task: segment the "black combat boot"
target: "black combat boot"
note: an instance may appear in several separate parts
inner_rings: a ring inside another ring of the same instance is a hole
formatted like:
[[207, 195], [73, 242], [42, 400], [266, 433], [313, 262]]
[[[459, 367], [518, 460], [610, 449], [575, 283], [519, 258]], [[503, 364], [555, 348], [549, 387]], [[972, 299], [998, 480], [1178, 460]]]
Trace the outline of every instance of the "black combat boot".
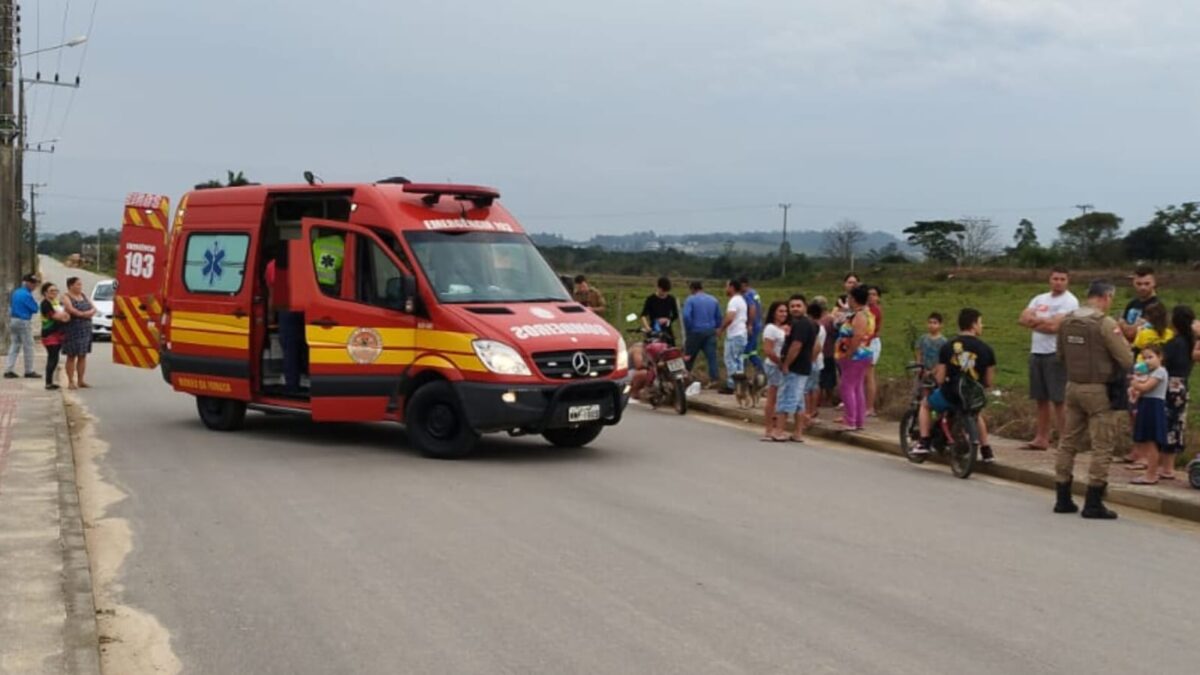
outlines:
[[1117, 513], [1106, 508], [1102, 501], [1106, 486], [1093, 486], [1089, 485], [1087, 489], [1084, 507], [1081, 513], [1082, 517], [1088, 519], [1117, 519], [1118, 515]]
[[1071, 488], [1072, 484], [1070, 480], [1066, 482], [1055, 482], [1056, 490], [1057, 500], [1053, 510], [1056, 513], [1074, 513], [1079, 511], [1078, 507], [1072, 498]]

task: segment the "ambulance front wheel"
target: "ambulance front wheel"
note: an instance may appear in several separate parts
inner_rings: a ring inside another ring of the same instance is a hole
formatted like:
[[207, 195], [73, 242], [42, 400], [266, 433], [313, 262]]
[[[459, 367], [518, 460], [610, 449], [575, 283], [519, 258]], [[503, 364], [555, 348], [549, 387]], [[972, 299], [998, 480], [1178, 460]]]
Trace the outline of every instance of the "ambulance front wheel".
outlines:
[[603, 429], [603, 424], [592, 424], [568, 428], [547, 429], [542, 434], [545, 439], [556, 446], [566, 448], [576, 448], [583, 447], [597, 438]]
[[207, 428], [217, 431], [233, 431], [241, 428], [245, 419], [246, 409], [245, 402], [236, 400], [201, 396], [196, 396], [198, 414], [202, 422]]
[[458, 459], [468, 456], [475, 448], [480, 435], [468, 426], [457, 396], [449, 383], [444, 381], [434, 381], [419, 387], [410, 398], [406, 408], [405, 423], [411, 443], [425, 456], [438, 459]]

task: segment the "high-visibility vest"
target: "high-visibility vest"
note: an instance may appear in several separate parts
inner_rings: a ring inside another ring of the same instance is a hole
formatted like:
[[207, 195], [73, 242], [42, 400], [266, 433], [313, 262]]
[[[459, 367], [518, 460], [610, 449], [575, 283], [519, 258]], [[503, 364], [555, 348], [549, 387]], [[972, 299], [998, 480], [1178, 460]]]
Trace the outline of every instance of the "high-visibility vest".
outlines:
[[323, 286], [334, 286], [338, 283], [344, 259], [344, 238], [340, 235], [325, 235], [313, 240], [313, 257], [318, 283]]

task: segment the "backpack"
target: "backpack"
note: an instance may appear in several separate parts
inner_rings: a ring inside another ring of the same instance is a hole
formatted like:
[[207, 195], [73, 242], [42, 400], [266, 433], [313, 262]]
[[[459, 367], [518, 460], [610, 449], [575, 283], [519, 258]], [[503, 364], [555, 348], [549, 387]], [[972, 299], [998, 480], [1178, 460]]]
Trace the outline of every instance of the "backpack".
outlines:
[[981, 383], [964, 373], [958, 380], [957, 392], [961, 408], [968, 413], [978, 413], [986, 406], [987, 400], [986, 391]]

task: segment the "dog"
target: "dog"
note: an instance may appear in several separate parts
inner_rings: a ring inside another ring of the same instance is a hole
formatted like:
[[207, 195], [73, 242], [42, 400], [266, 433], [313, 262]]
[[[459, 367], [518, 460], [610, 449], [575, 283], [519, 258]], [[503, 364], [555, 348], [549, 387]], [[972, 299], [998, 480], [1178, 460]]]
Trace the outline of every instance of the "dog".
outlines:
[[735, 397], [740, 408], [749, 409], [758, 407], [760, 398], [766, 384], [764, 375], [760, 373], [749, 374], [745, 373], [738, 373], [733, 375]]

